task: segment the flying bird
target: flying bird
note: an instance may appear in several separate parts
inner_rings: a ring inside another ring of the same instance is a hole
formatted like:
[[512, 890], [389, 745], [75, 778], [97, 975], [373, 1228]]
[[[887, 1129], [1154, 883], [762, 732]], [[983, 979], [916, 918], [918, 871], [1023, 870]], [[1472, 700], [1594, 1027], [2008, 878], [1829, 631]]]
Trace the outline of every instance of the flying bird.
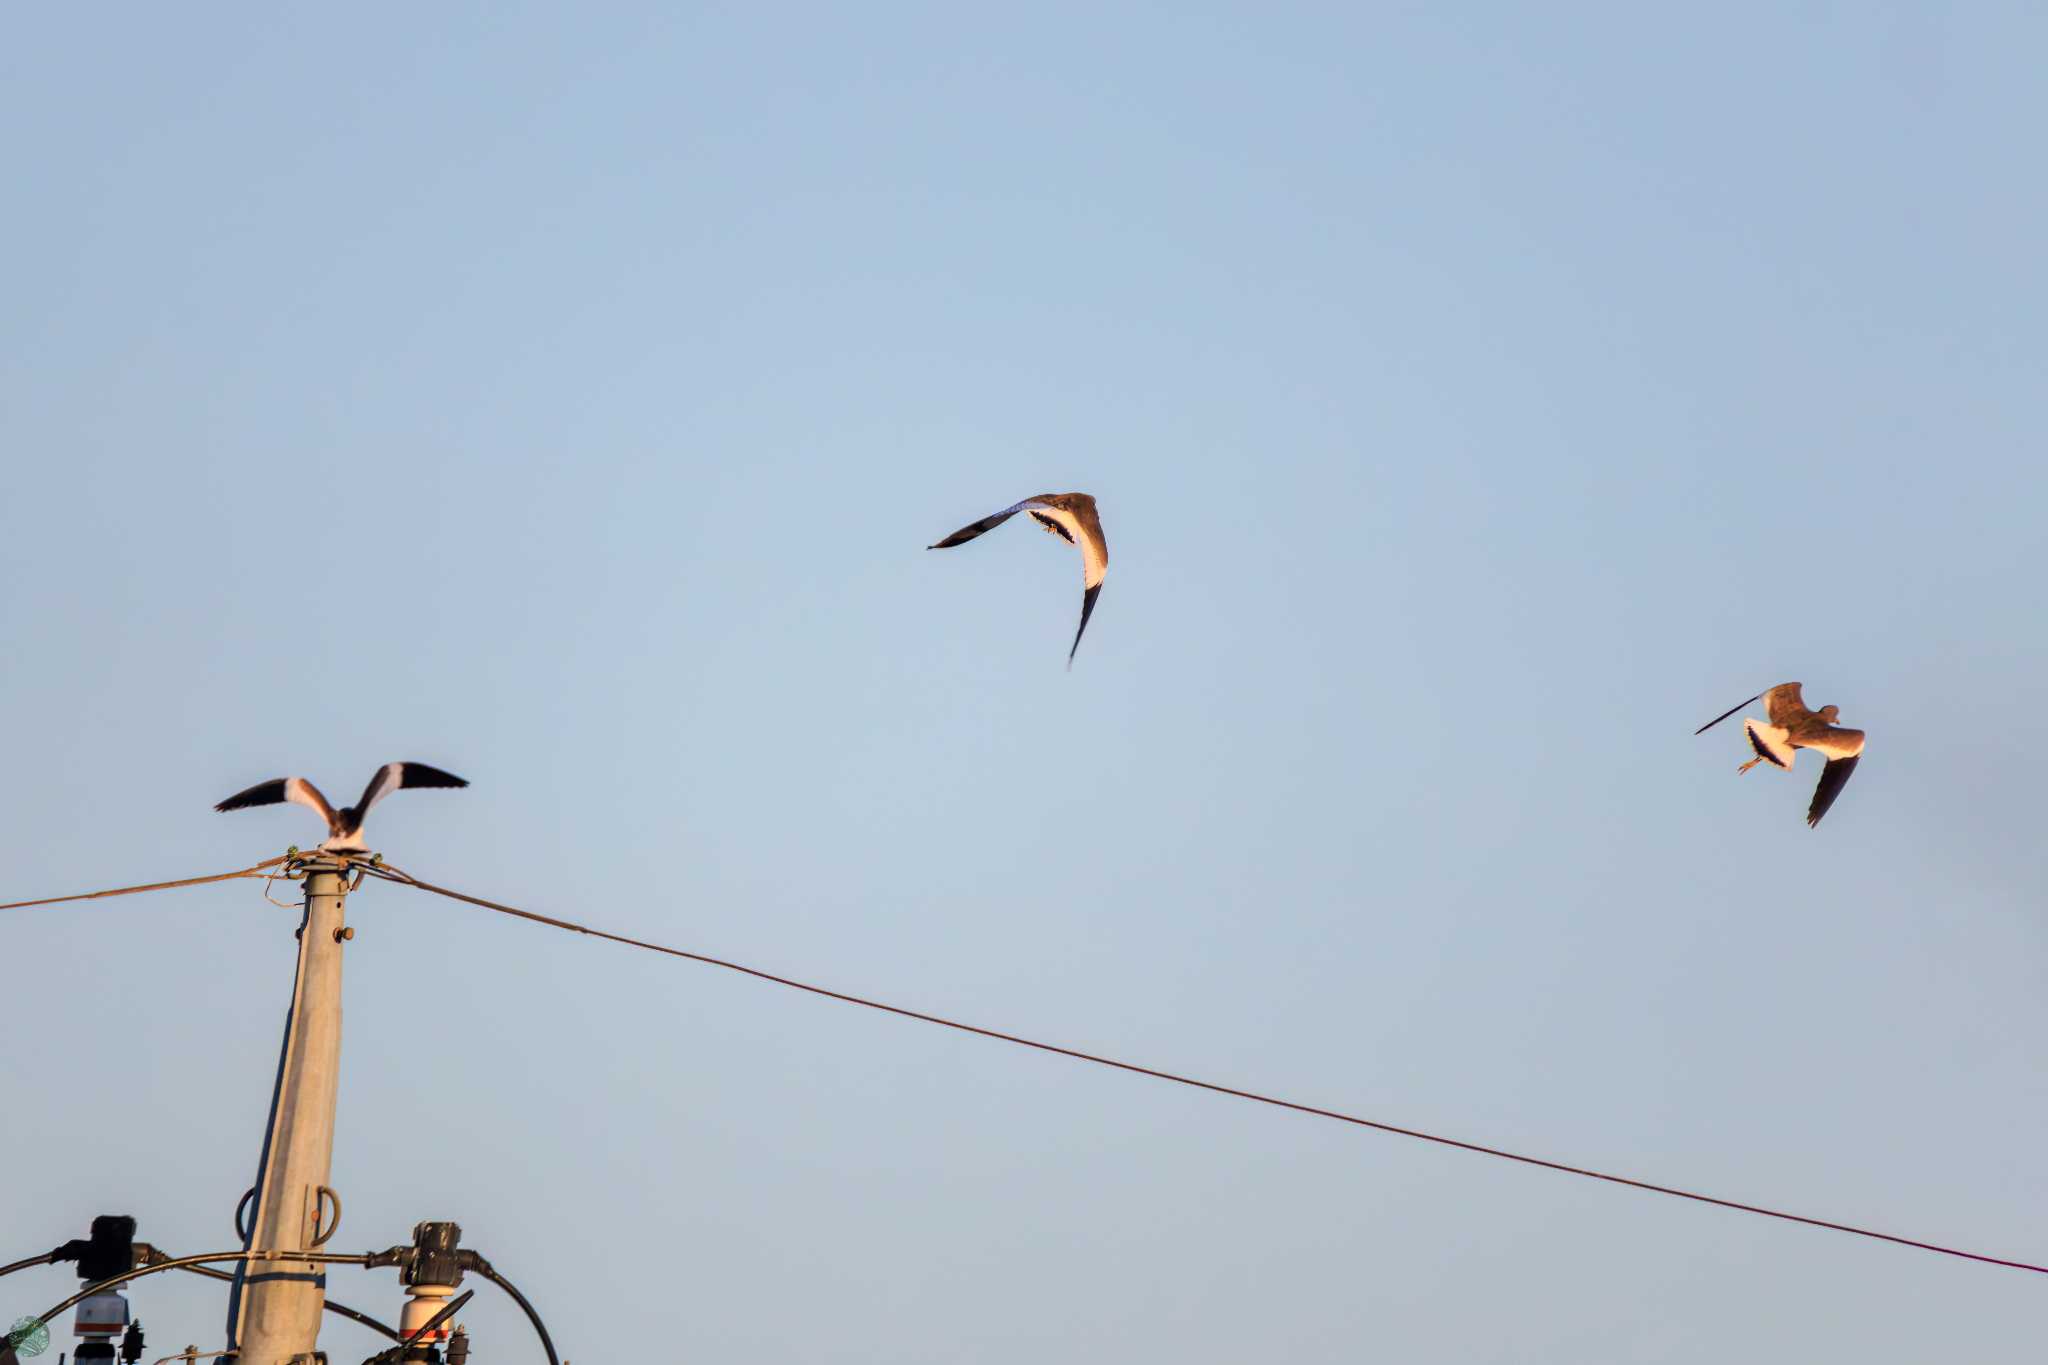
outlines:
[[1738, 704], [1694, 732], [1698, 735], [1758, 699], [1765, 699], [1769, 724], [1746, 718], [1743, 723], [1754, 757], [1737, 770], [1744, 773], [1763, 761], [1790, 770], [1799, 749], [1812, 749], [1827, 758], [1807, 814], [1808, 827], [1814, 827], [1829, 810], [1859, 762], [1865, 743], [1865, 731], [1834, 725], [1840, 709], [1832, 704], [1814, 712], [1805, 706], [1799, 682], [1787, 682]]
[[1080, 620], [1069, 656], [1069, 668], [1096, 602], [1107, 567], [1106, 543], [1093, 496], [1082, 493], [1054, 493], [1028, 498], [953, 533], [927, 549], [948, 548], [975, 539], [1023, 510], [1048, 531], [1081, 550], [1084, 572], [1084, 597]]
[[357, 804], [336, 811], [317, 788], [302, 777], [281, 778], [257, 784], [216, 804], [218, 813], [290, 801], [314, 809], [327, 823], [330, 837], [318, 846], [322, 852], [365, 852], [361, 831], [364, 818], [374, 804], [394, 790], [419, 787], [466, 788], [467, 780], [418, 762], [391, 762], [377, 770]]

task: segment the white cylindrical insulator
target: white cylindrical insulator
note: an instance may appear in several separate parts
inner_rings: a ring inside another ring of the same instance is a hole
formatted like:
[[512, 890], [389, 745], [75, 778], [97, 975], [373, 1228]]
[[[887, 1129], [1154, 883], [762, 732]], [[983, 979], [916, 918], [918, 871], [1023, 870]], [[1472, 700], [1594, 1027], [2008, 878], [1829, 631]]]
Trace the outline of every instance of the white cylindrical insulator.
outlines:
[[[437, 1285], [416, 1285], [407, 1287], [409, 1296], [403, 1308], [400, 1327], [401, 1335], [409, 1342], [413, 1341], [415, 1333], [445, 1306], [446, 1300], [455, 1293], [453, 1286]], [[453, 1330], [453, 1319], [441, 1322], [429, 1335], [417, 1339], [421, 1345], [445, 1342]]]
[[79, 1303], [74, 1324], [75, 1333], [82, 1336], [109, 1336], [121, 1333], [129, 1323], [129, 1302], [118, 1288], [91, 1295]]

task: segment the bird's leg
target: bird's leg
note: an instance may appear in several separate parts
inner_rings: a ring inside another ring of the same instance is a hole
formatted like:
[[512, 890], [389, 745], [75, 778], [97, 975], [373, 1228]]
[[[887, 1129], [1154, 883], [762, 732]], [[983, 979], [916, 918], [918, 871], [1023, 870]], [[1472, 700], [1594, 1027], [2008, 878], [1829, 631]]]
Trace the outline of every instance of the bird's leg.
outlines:
[[1764, 760], [1760, 757], [1756, 757], [1738, 767], [1738, 773], [1745, 773], [1756, 766]]

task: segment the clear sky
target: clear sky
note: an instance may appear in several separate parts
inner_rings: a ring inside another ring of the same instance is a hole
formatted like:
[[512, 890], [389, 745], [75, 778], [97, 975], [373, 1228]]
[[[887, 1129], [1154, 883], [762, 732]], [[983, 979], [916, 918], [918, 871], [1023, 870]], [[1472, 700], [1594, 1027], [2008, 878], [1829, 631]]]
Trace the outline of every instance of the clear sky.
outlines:
[[[7, 281], [0, 333], [3, 900], [224, 870], [318, 838], [302, 809], [212, 814], [216, 799], [287, 772], [351, 797], [378, 762], [418, 758], [473, 780], [379, 807], [373, 844], [425, 878], [921, 1008], [1400, 1123], [2023, 1259], [2046, 1260], [2048, 873], [2037, 779], [2048, 666], [2042, 15], [2038, 5], [958, 6], [26, 7], [0, 47]], [[1100, 1071], [374, 885], [353, 899], [336, 1175], [351, 1250], [448, 1217], [536, 1300], [572, 1360], [861, 1361], [1994, 1361], [2035, 1348], [2048, 1298], [2042, 1278], [1680, 1203]], [[7, 991], [4, 1261], [82, 1234], [94, 1212], [130, 1211], [159, 1247], [218, 1250], [258, 1158], [296, 921], [240, 883], [0, 918]], [[1786, 678], [1873, 736], [1860, 772], [1817, 832], [1802, 823], [1814, 771], [1736, 773], [1741, 733], [1695, 725]], [[1095, 493], [1112, 549], [1107, 585], [1071, 673], [1079, 557], [1026, 523], [939, 555], [925, 544], [1028, 493]], [[160, 1276], [133, 1294], [155, 1353], [222, 1339], [223, 1295]], [[488, 1285], [468, 1318], [491, 1360], [539, 1357]], [[0, 1317], [41, 1310], [73, 1283], [55, 1268], [0, 1283]], [[394, 1276], [337, 1271], [335, 1297], [395, 1319]], [[378, 1343], [340, 1322], [322, 1342], [341, 1361]]]

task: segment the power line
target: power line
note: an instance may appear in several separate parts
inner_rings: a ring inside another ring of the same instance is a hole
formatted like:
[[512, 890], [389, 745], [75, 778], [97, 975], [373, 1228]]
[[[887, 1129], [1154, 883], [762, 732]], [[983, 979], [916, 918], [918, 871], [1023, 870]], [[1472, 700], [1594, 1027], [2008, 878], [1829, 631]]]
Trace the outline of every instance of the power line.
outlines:
[[[1862, 1227], [1723, 1198], [1497, 1148], [1281, 1098], [1073, 1049], [827, 988], [724, 959], [640, 939], [470, 895], [421, 880], [388, 863], [357, 863], [357, 872], [520, 919], [730, 971], [803, 992], [1011, 1044], [1269, 1106], [1495, 1158], [1731, 1210], [1834, 1231], [1991, 1265], [2048, 1275], [2048, 1266], [1990, 1255]], [[288, 853], [241, 870], [209, 876], [39, 900], [0, 904], [0, 909], [78, 901], [250, 877], [296, 856]]]
[[162, 1259], [86, 1284], [77, 1292], [34, 1319], [39, 1326], [45, 1326], [69, 1308], [87, 1298], [141, 1277], [173, 1269], [181, 1269], [211, 1261], [255, 1262], [288, 1260], [332, 1264], [370, 1265], [371, 1257], [365, 1254], [331, 1253], [314, 1250], [279, 1251], [275, 1250], [244, 1250]]
[[226, 873], [62, 896], [0, 904], [0, 910], [23, 908], [127, 895], [220, 882], [233, 879], [251, 877], [284, 862], [294, 855], [287, 853], [258, 863], [249, 868]]
[[369, 869], [372, 875], [458, 901], [541, 924], [735, 972], [789, 988], [939, 1026], [1069, 1058], [1287, 1110], [1536, 1167], [1723, 1208], [1850, 1234], [1977, 1262], [2048, 1274], [2048, 1266], [2003, 1258], [1852, 1225], [1713, 1196], [1492, 1147], [1216, 1083], [995, 1030], [823, 987], [719, 958], [638, 939], [480, 898], [425, 882], [386, 863]]

